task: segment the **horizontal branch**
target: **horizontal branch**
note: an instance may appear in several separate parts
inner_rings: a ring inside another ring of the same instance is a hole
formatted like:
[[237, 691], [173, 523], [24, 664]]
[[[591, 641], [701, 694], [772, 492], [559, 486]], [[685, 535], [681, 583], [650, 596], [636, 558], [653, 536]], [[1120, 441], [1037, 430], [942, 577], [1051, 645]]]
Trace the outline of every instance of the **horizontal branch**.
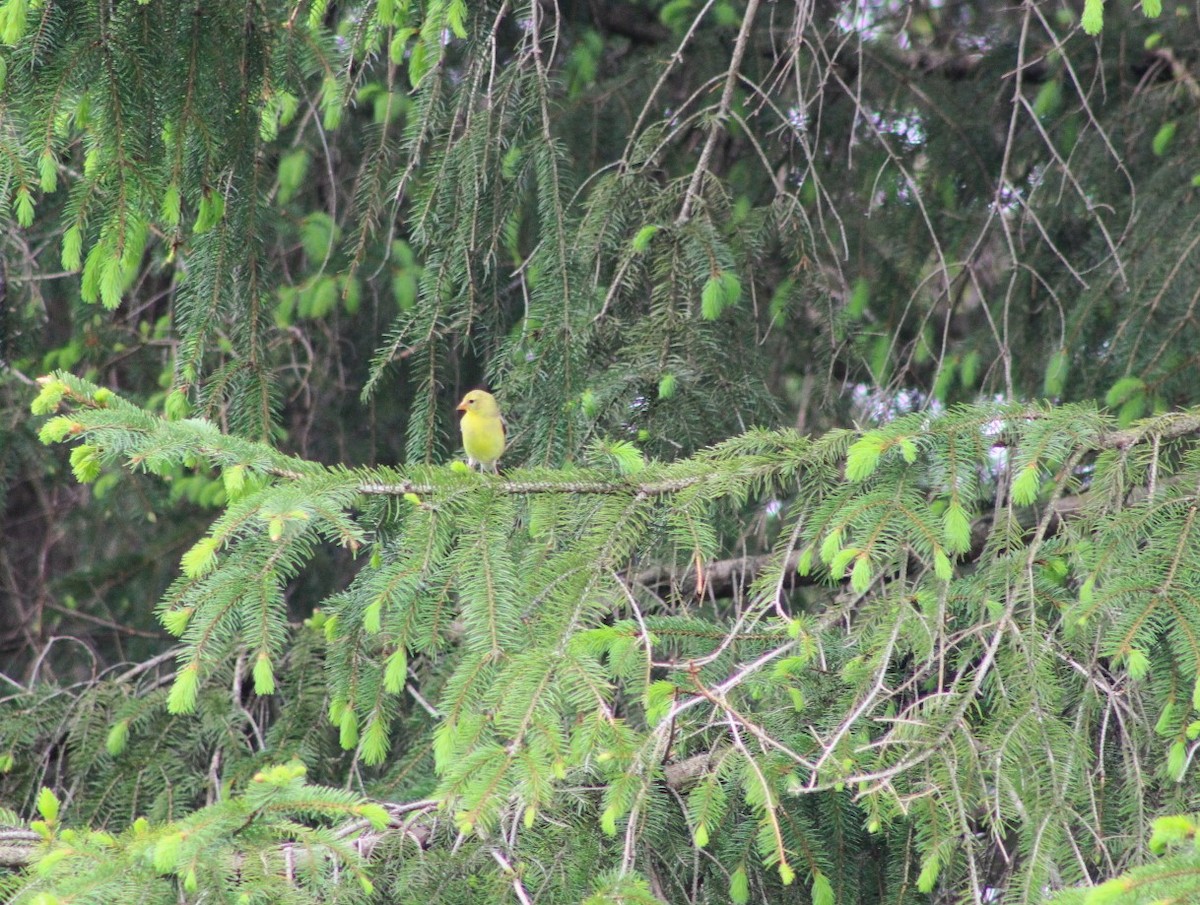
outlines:
[[[633, 581], [660, 595], [673, 592], [686, 596], [696, 593], [698, 588], [719, 598], [725, 596], [737, 588], [751, 584], [763, 570], [778, 562], [776, 554], [757, 554], [720, 560], [707, 564], [698, 572], [694, 562], [682, 570], [666, 567], [647, 569], [631, 577]], [[783, 565], [783, 571], [794, 576], [802, 551], [792, 550]]]
[[32, 862], [36, 847], [42, 838], [36, 833], [26, 828], [0, 827], [0, 867], [24, 867]]
[[[434, 819], [429, 816], [440, 803], [432, 798], [404, 803], [376, 802], [388, 812], [390, 820], [383, 830], [373, 830], [367, 820], [359, 818], [334, 828], [334, 835], [341, 839], [353, 836], [352, 845], [365, 858], [369, 858], [378, 845], [388, 837], [401, 835], [411, 839], [422, 848], [428, 847], [434, 831]], [[0, 827], [0, 867], [23, 868], [35, 862], [43, 838], [35, 832], [25, 827]], [[316, 850], [309, 844], [282, 842], [277, 848], [290, 874], [306, 866], [316, 855]]]
[[[374, 802], [387, 811], [390, 819], [386, 827], [375, 831], [366, 819], [355, 819], [336, 827], [332, 833], [341, 840], [353, 836], [352, 845], [364, 859], [370, 859], [380, 844], [392, 837], [400, 836], [410, 839], [422, 849], [429, 848], [435, 833], [439, 801], [434, 798], [407, 802]], [[43, 839], [39, 834], [25, 827], [0, 827], [0, 867], [23, 868], [35, 863]], [[711, 757], [710, 752], [705, 751], [664, 767], [664, 778], [667, 785], [677, 790], [688, 785], [707, 771]], [[284, 842], [279, 844], [278, 851], [288, 870], [289, 879], [319, 856], [311, 844]]]
[[[43, 384], [56, 381], [67, 391], [62, 398], [85, 409], [104, 410], [110, 415], [123, 409], [132, 416], [119, 430], [149, 437], [180, 428], [192, 433], [172, 439], [220, 468], [240, 466], [289, 480], [302, 480], [335, 470], [329, 466], [288, 455], [266, 444], [220, 434], [207, 421], [173, 422], [111, 395], [102, 401], [95, 399], [102, 389], [61, 371], [53, 377], [42, 378]], [[723, 475], [718, 461], [712, 461], [710, 469], [696, 474], [695, 459], [658, 464], [642, 483], [632, 476], [608, 478], [584, 476], [574, 477], [570, 471], [549, 477], [544, 469], [532, 480], [521, 480], [521, 469], [511, 479], [479, 476], [493, 492], [514, 495], [548, 494], [603, 495], [629, 495], [646, 498], [677, 493]], [[1200, 409], [1159, 415], [1128, 429], [1101, 431], [1083, 452], [1128, 448], [1149, 439], [1169, 439], [1200, 432]], [[372, 480], [368, 472], [354, 490], [365, 496], [433, 495], [444, 489], [430, 482], [401, 478], [397, 480]], [[1032, 407], [1022, 411], [980, 412], [981, 424], [998, 421], [1010, 423], [1047, 417], [1045, 411]], [[777, 450], [777, 457], [760, 466], [762, 478], [793, 471], [798, 461]], [[111, 420], [99, 425], [75, 424], [62, 439], [80, 439], [83, 434], [118, 428]], [[996, 446], [1006, 445], [1003, 436], [993, 439]]]
[[1200, 412], [1193, 410], [1185, 412], [1168, 413], [1139, 423], [1137, 427], [1102, 433], [1094, 445], [1094, 450], [1115, 449], [1126, 449], [1140, 442], [1155, 438], [1164, 439], [1174, 439], [1194, 433], [1200, 432]]
[[[625, 494], [649, 497], [676, 493], [701, 484], [712, 476], [705, 474], [667, 478], [640, 483], [629, 480], [598, 481], [548, 480], [499, 480], [482, 476], [490, 490], [505, 494], [518, 495], [561, 493], [601, 495]], [[1173, 439], [1200, 432], [1200, 411], [1168, 414], [1141, 423], [1137, 427], [1100, 433], [1090, 447], [1090, 451], [1098, 452], [1108, 449], [1126, 449], [1152, 438]], [[432, 495], [439, 489], [423, 482], [402, 480], [394, 482], [363, 481], [357, 488], [360, 494], [402, 496], [406, 494]], [[302, 472], [271, 469], [271, 473], [281, 477], [299, 478], [304, 476]], [[648, 576], [646, 582], [638, 575], [638, 581], [646, 585], [654, 580]]]
[[[627, 494], [645, 498], [678, 492], [701, 483], [707, 476], [690, 476], [638, 484], [627, 481], [501, 481], [489, 478], [488, 488], [501, 493], [519, 495], [554, 493], [564, 493], [598, 495], [612, 495]], [[365, 482], [358, 485], [358, 492], [365, 495], [388, 495], [401, 496], [406, 494], [431, 495], [437, 492], [437, 487], [412, 481], [394, 482]]]

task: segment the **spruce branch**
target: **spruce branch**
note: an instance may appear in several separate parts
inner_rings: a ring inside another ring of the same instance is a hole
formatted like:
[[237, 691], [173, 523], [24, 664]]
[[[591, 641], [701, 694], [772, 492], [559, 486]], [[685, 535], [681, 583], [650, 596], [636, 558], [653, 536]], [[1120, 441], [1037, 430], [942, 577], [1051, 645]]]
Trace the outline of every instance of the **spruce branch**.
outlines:
[[18, 827], [0, 827], [0, 866], [9, 867], [23, 867], [29, 865], [34, 859], [39, 844], [43, 841], [41, 836], [31, 830]]
[[[35, 412], [50, 414], [64, 402], [73, 406], [71, 418], [57, 439], [90, 440], [107, 455], [125, 454], [133, 464], [141, 464], [150, 453], [201, 459], [218, 468], [243, 466], [293, 482], [323, 474], [344, 477], [354, 474], [354, 491], [365, 496], [436, 496], [447, 491], [462, 492], [475, 485], [506, 495], [523, 496], [543, 494], [628, 495], [643, 499], [673, 495], [708, 486], [719, 493], [733, 476], [740, 484], [769, 480], [792, 474], [807, 464], [810, 453], [781, 444], [778, 449], [745, 464], [721, 457], [721, 447], [666, 465], [654, 465], [644, 474], [615, 479], [579, 470], [538, 469], [513, 472], [509, 479], [458, 475], [446, 483], [396, 474], [394, 469], [348, 471], [281, 453], [270, 445], [223, 434], [203, 420], [172, 421], [145, 411], [90, 383], [61, 371], [41, 379], [43, 398], [53, 398], [53, 403], [35, 404]], [[1125, 451], [1144, 443], [1154, 444], [1200, 432], [1200, 410], [1186, 410], [1151, 417], [1130, 428], [1104, 430], [1078, 438], [1080, 453], [1094, 453], [1109, 449]], [[980, 411], [980, 427], [992, 422], [1016, 425], [1046, 420], [1047, 411], [1036, 406]], [[1008, 438], [999, 435], [989, 441], [995, 449], [1009, 445]], [[786, 442], [785, 434], [770, 438]]]
[[781, 562], [775, 554], [744, 555], [715, 561], [698, 566], [693, 560], [683, 569], [664, 567], [645, 569], [632, 576], [632, 580], [658, 595], [677, 593], [685, 597], [695, 594], [700, 587], [717, 598], [729, 596], [736, 589], [749, 587], [760, 574], [771, 567], [781, 570], [787, 581], [798, 583], [805, 581], [796, 575], [796, 567], [802, 554], [800, 550], [792, 550]]
[[[437, 827], [436, 810], [440, 802], [431, 798], [406, 802], [368, 801], [388, 814], [388, 822], [380, 828], [367, 820], [358, 818], [344, 821], [329, 830], [332, 839], [348, 841], [361, 856], [368, 859], [388, 839], [398, 837], [409, 840], [422, 849], [428, 847]], [[0, 827], [0, 866], [21, 868], [35, 864], [47, 851], [44, 837], [27, 827]], [[320, 862], [325, 854], [308, 843], [280, 842], [275, 849], [282, 863], [288, 866], [288, 880], [294, 882], [296, 873]], [[232, 874], [241, 868], [241, 856], [233, 855], [228, 866]], [[246, 825], [265, 818], [265, 814], [253, 814]]]

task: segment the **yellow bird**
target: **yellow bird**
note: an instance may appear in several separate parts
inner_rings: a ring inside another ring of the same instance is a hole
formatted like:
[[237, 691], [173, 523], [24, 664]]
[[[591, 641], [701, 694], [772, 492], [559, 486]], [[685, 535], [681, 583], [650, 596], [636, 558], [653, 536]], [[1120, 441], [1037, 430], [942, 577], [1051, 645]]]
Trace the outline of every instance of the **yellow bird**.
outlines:
[[483, 390], [472, 390], [465, 395], [457, 408], [461, 415], [460, 425], [464, 449], [467, 455], [469, 467], [478, 465], [481, 471], [488, 467], [494, 473], [498, 473], [496, 464], [505, 449], [506, 441], [506, 426], [497, 402], [493, 395]]

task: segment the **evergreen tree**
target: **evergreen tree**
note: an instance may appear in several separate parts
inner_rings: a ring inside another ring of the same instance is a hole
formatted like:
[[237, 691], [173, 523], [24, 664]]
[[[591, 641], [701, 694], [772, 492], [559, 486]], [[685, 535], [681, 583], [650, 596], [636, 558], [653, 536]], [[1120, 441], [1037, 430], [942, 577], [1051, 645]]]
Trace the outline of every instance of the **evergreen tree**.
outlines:
[[[1196, 23], [1185, 5], [1019, 3], [508, 2], [3, 0], [0, 185], [9, 201], [3, 383], [5, 649], [0, 774], [0, 894], [25, 905], [72, 901], [967, 902], [1184, 902], [1200, 892], [1194, 755], [1200, 744], [1200, 480], [1195, 189]], [[495, 388], [510, 422], [501, 475], [471, 473], [458, 461], [454, 401], [479, 382]]]

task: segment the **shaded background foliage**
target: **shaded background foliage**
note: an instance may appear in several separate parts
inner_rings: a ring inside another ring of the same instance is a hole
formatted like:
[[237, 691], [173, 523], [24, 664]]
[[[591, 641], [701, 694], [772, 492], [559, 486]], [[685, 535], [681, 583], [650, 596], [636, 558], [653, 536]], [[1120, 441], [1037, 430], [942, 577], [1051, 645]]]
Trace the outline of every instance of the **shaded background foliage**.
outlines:
[[[39, 784], [93, 783], [92, 795], [78, 795], [79, 820], [121, 825], [136, 813], [176, 817], [206, 800], [210, 753], [220, 750], [230, 779], [301, 752], [314, 781], [342, 785], [354, 763], [332, 733], [304, 733], [327, 707], [316, 651], [298, 643], [280, 671], [284, 708], [254, 697], [232, 745], [222, 740], [227, 712], [215, 702], [187, 727], [163, 711], [166, 678], [155, 668], [134, 674], [146, 693], [66, 712], [60, 688], [122, 673], [163, 650], [167, 640], [153, 612], [179, 560], [227, 500], [216, 470], [178, 465], [162, 478], [106, 471], [90, 488], [72, 483], [65, 453], [40, 447], [26, 415], [32, 377], [62, 367], [173, 416], [202, 413], [227, 431], [332, 465], [440, 464], [456, 453], [453, 401], [477, 382], [497, 386], [513, 427], [506, 466], [608, 465], [616, 441], [631, 441], [655, 459], [675, 460], [755, 426], [795, 426], [809, 434], [977, 400], [1104, 401], [1125, 425], [1144, 415], [1196, 404], [1196, 273], [1197, 10], [1178, 2], [1151, 19], [1133, 3], [1109, 3], [1101, 36], [1083, 34], [1076, 3], [691, 3], [266, 3], [124, 4], [9, 1], [0, 7], [5, 65], [2, 184], [7, 199], [1, 393], [0, 644], [9, 680], [46, 700], [28, 705], [2, 785], [6, 801], [26, 812]], [[316, 564], [288, 582], [285, 606], [296, 624], [359, 570], [348, 550], [319, 548]], [[757, 504], [721, 510], [714, 531], [726, 553], [764, 553], [776, 539], [778, 509]], [[425, 794], [430, 752], [417, 749], [371, 781], [376, 796]], [[164, 748], [138, 748], [142, 761], [109, 757], [102, 742], [115, 716]], [[688, 558], [670, 547], [641, 551], [647, 569]], [[706, 604], [720, 616], [743, 604], [735, 588]], [[662, 827], [659, 836], [688, 850], [686, 829]], [[146, 785], [141, 762], [177, 770]], [[869, 853], [850, 810], [845, 831]], [[230, 688], [239, 663], [212, 681]], [[446, 677], [427, 674], [431, 699]], [[425, 725], [417, 707], [398, 718]]]

